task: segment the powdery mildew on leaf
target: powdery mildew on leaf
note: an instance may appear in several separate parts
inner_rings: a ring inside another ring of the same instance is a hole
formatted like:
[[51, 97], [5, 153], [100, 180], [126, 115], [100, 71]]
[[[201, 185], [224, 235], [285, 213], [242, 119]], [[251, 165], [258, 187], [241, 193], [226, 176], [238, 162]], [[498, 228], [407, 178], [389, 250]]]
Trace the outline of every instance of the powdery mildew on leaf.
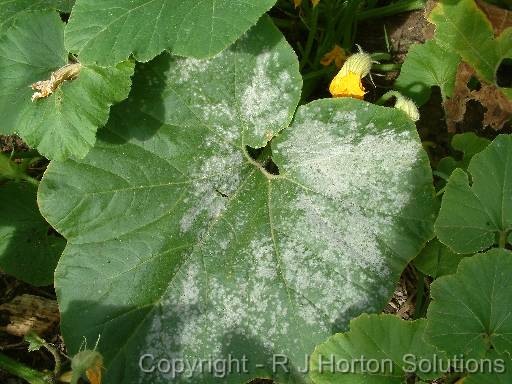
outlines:
[[[274, 352], [288, 355], [292, 373], [276, 372], [275, 377], [282, 382], [301, 383], [305, 378], [296, 372], [314, 346], [361, 311], [376, 310], [385, 303], [403, 267], [416, 254], [432, 232], [432, 185], [429, 165], [411, 121], [399, 111], [352, 100], [323, 100], [300, 108], [295, 122], [287, 129], [301, 92], [297, 58], [266, 18], [236, 45], [207, 62], [163, 56], [137, 69], [131, 98], [115, 111], [97, 146], [83, 161], [51, 164], [40, 189], [41, 209], [49, 221], [70, 241], [57, 272], [64, 336], [71, 349], [78, 347], [84, 333], [89, 339], [101, 332], [107, 378], [113, 382], [162, 383], [172, 380], [172, 374], [143, 375], [135, 363], [144, 352], [167, 358], [210, 359], [247, 356], [249, 373], [234, 373], [221, 380], [209, 374], [178, 377], [177, 382], [246, 382], [255, 377], [271, 377], [269, 359]], [[278, 131], [283, 131], [272, 144], [281, 175], [270, 177], [247, 155], [245, 145], [262, 146]], [[248, 122], [243, 100], [257, 80], [269, 85], [268, 94], [278, 96], [263, 125], [266, 107], [254, 110], [254, 121]], [[88, 310], [90, 317], [78, 315]]]

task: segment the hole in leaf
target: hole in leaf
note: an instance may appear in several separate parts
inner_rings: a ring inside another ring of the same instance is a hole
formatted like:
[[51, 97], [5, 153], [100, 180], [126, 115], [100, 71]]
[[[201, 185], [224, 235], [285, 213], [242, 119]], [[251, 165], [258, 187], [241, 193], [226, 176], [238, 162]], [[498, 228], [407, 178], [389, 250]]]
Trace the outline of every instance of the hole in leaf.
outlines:
[[512, 87], [512, 59], [508, 58], [504, 58], [498, 67], [496, 74], [497, 84], [498, 86], [503, 87], [508, 87], [506, 88]]
[[254, 148], [247, 146], [246, 145], [247, 152], [252, 159], [259, 162], [259, 159], [261, 155], [266, 147], [260, 148]]
[[264, 166], [265, 170], [269, 173], [273, 175], [279, 175], [279, 169], [277, 165], [272, 159], [273, 158], [268, 158]]
[[472, 75], [467, 84], [467, 88], [471, 91], [477, 91], [481, 89], [481, 84], [479, 80], [474, 76], [473, 77]]
[[272, 159], [271, 147], [269, 142], [266, 147], [258, 148], [253, 148], [246, 145], [247, 152], [252, 159], [261, 165], [262, 168], [270, 174], [275, 175], [279, 175], [279, 169]]

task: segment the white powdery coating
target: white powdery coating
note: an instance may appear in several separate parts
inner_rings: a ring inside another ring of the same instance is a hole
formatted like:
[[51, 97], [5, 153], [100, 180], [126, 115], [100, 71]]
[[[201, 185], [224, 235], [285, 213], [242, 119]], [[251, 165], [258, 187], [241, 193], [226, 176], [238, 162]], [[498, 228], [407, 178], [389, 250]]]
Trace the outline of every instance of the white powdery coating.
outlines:
[[244, 160], [241, 151], [225, 144], [219, 146], [217, 138], [208, 137], [204, 139], [206, 148], [216, 142], [217, 153], [203, 159], [202, 163], [198, 171], [190, 176], [195, 181], [191, 183], [190, 197], [188, 197], [182, 202], [191, 206], [185, 213], [180, 221], [180, 228], [182, 233], [189, 231], [194, 223], [201, 214], [206, 214], [208, 219], [216, 219], [224, 210], [227, 199], [224, 195], [229, 196], [237, 190], [241, 181], [241, 173], [242, 165]]
[[173, 71], [177, 75], [172, 78], [179, 84], [187, 82], [194, 78], [198, 73], [202, 73], [208, 70], [211, 60], [203, 60], [191, 58], [180, 58], [176, 60], [175, 68], [174, 66]]
[[163, 353], [166, 357], [173, 356], [192, 356], [196, 358], [226, 358], [229, 343], [238, 338], [258, 341], [269, 355], [283, 344], [295, 343], [300, 344], [300, 340], [292, 341], [288, 340], [290, 309], [285, 287], [277, 277], [275, 256], [272, 241], [261, 234], [261, 240], [252, 240], [242, 252], [246, 273], [237, 275], [232, 279], [226, 279], [224, 270], [204, 272], [200, 258], [217, 257], [215, 251], [211, 254], [205, 247], [203, 256], [195, 252], [187, 263], [178, 273], [161, 300], [160, 310], [153, 315], [150, 326], [145, 331], [145, 347], [157, 356]]
[[304, 185], [307, 189], [300, 189], [292, 204], [301, 214], [292, 218], [284, 217], [279, 219], [280, 230], [288, 235], [282, 238], [279, 245], [286, 270], [286, 278], [292, 287], [302, 292], [320, 308], [330, 315], [330, 322], [345, 322], [344, 313], [358, 308], [368, 310], [368, 298], [386, 296], [381, 292], [366, 292], [388, 277], [390, 272], [385, 254], [390, 252], [383, 243], [394, 230], [394, 219], [407, 204], [412, 189], [407, 180], [412, 168], [416, 166], [421, 147], [409, 131], [397, 132], [390, 129], [383, 132], [360, 134], [362, 128], [371, 131], [376, 127], [372, 121], [361, 128], [356, 112], [339, 111], [328, 123], [315, 119], [315, 112], [294, 126], [287, 140], [279, 144], [276, 151], [286, 158], [286, 163], [283, 167], [286, 175]]
[[276, 73], [279, 63], [279, 53], [264, 52], [259, 55], [256, 60], [256, 65], [249, 84], [242, 93], [241, 110], [243, 116], [250, 127], [250, 131], [256, 136], [262, 137], [269, 132], [275, 133], [276, 130], [286, 123], [289, 112], [287, 108], [291, 103], [290, 93], [289, 90], [292, 85], [292, 79], [289, 73], [285, 70], [280, 71], [277, 80], [270, 78], [269, 74]]

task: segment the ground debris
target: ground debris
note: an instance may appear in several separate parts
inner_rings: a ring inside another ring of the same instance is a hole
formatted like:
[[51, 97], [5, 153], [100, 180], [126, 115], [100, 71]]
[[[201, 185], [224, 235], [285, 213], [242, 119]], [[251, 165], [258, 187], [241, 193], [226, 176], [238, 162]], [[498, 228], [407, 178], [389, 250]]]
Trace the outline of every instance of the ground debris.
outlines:
[[0, 330], [4, 331], [11, 335], [22, 337], [26, 335], [28, 332], [33, 331], [40, 336], [53, 327], [59, 322], [59, 315], [57, 301], [29, 294], [24, 294], [14, 298], [10, 302], [0, 305], [0, 312], [5, 312], [9, 324], [0, 326]]

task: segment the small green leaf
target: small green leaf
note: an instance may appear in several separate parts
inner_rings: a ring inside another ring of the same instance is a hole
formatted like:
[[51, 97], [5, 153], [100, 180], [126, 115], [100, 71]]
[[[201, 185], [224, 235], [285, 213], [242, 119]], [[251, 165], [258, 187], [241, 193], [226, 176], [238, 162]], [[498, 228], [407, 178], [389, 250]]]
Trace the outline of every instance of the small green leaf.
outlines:
[[456, 274], [439, 278], [431, 285], [431, 293], [433, 300], [428, 309], [428, 324], [426, 333], [429, 341], [450, 356], [463, 354], [465, 358], [482, 358], [493, 349], [499, 353], [512, 353], [512, 320], [510, 302], [512, 295], [512, 252], [501, 249], [494, 249], [484, 254], [478, 254], [472, 257], [462, 260]]
[[473, 156], [482, 151], [490, 144], [489, 140], [485, 138], [477, 136], [474, 132], [466, 132], [459, 134], [455, 134], [452, 139], [451, 144], [452, 148], [462, 153], [462, 160], [456, 160], [450, 156], [441, 159], [437, 167], [438, 171], [443, 173], [448, 178], [456, 168], [460, 168], [466, 171]]
[[508, 29], [495, 39], [492, 25], [483, 12], [478, 7], [474, 0], [442, 0], [430, 14], [430, 18], [436, 25], [435, 41], [442, 47], [449, 51], [453, 51], [460, 55], [462, 59], [473, 67], [482, 79], [492, 84], [496, 84], [496, 71], [501, 61], [512, 54], [512, 40], [510, 36], [512, 29]]
[[[91, 152], [81, 161], [51, 162], [39, 189], [40, 207], [45, 216], [69, 241], [56, 273], [63, 333], [70, 351], [76, 351], [83, 336], [93, 340], [101, 333], [100, 351], [106, 360], [105, 382], [165, 382], [167, 378], [143, 374], [136, 363], [144, 352], [196, 358], [248, 357], [247, 372], [231, 372], [224, 382], [246, 382], [256, 377], [274, 377], [281, 382], [300, 383], [305, 379], [298, 371], [313, 347], [363, 311], [379, 311], [386, 304], [404, 267], [432, 236], [433, 206], [432, 174], [413, 122], [400, 111], [352, 99], [325, 99], [300, 107], [288, 129], [300, 97], [301, 78], [296, 55], [267, 16], [234, 45], [210, 60], [187, 59], [163, 54], [150, 63], [138, 65], [130, 98], [112, 110], [111, 118]], [[272, 174], [248, 154], [247, 146], [264, 147], [263, 158], [270, 152], [280, 175]], [[272, 354], [285, 354], [290, 372], [272, 372]], [[201, 379], [195, 374], [190, 382], [214, 383], [220, 380], [207, 373]]]
[[53, 274], [58, 260], [65, 246], [65, 240], [54, 234], [49, 233], [50, 227], [40, 215], [36, 202], [36, 187], [30, 184], [9, 182], [0, 186], [0, 245], [0, 267], [6, 272], [33, 285], [51, 285], [53, 281]]
[[23, 170], [20, 165], [14, 162], [5, 154], [0, 152], [0, 181], [9, 180], [19, 181], [23, 179], [25, 175]]
[[512, 173], [508, 171], [512, 166], [512, 137], [507, 135], [500, 135], [485, 149], [473, 157], [468, 168], [468, 172], [471, 176], [472, 183], [469, 182], [469, 175], [460, 169], [454, 171], [448, 181], [443, 198], [439, 215], [435, 225], [436, 232], [438, 239], [457, 253], [468, 254], [487, 249], [497, 243], [500, 236], [506, 236], [512, 228]]
[[439, 86], [443, 100], [452, 96], [457, 68], [460, 59], [459, 55], [449, 50], [445, 50], [439, 47], [434, 40], [430, 40], [420, 45], [411, 45], [401, 69], [400, 74], [395, 83], [395, 86], [399, 91], [413, 100], [420, 106], [426, 103], [430, 98], [432, 86]]
[[436, 239], [435, 239], [428, 243], [418, 256], [413, 261], [413, 263], [421, 272], [434, 278], [455, 273], [460, 262], [466, 255], [460, 255], [453, 252], [447, 247], [441, 243]]
[[64, 24], [56, 12], [48, 11], [23, 13], [14, 25], [0, 40], [0, 113], [2, 120], [3, 134], [18, 133], [29, 145], [38, 149], [40, 153], [51, 159], [61, 159], [71, 156], [79, 158], [84, 156], [94, 144], [97, 129], [105, 124], [108, 118], [110, 105], [126, 98], [130, 89], [134, 63], [126, 62], [107, 68], [83, 65], [77, 79], [65, 82], [47, 98], [31, 101], [32, 94], [31, 83], [50, 79], [51, 73], [68, 63], [68, 55], [64, 48], [63, 39]]
[[24, 337], [24, 341], [28, 343], [28, 351], [31, 352], [40, 350], [41, 348], [45, 346], [45, 341], [33, 331], [28, 332]]
[[220, 52], [232, 43], [252, 26], [268, 10], [273, 6], [276, 0], [233, 1], [229, 0], [177, 0], [173, 1], [161, 0], [133, 0], [129, 2], [122, 0], [77, 0], [66, 30], [66, 47], [72, 52], [78, 54], [83, 62], [104, 65], [113, 65], [127, 59], [132, 52], [137, 61], [145, 62], [153, 58], [166, 49], [177, 55], [201, 58], [210, 57]]
[[[317, 346], [311, 357], [311, 371], [310, 376], [315, 384], [401, 384], [405, 382], [407, 377], [414, 373], [423, 379], [434, 379], [442, 376], [442, 372], [437, 372], [434, 368], [429, 372], [422, 372], [418, 369], [420, 360], [424, 360], [422, 364], [424, 368], [429, 361], [433, 367], [434, 362], [439, 366], [438, 361], [445, 358], [443, 354], [439, 353], [435, 348], [424, 341], [424, 334], [427, 320], [405, 321], [394, 315], [363, 315], [350, 321], [350, 331], [346, 333], [340, 333], [331, 337], [325, 342]], [[369, 363], [372, 359], [379, 364]]]

